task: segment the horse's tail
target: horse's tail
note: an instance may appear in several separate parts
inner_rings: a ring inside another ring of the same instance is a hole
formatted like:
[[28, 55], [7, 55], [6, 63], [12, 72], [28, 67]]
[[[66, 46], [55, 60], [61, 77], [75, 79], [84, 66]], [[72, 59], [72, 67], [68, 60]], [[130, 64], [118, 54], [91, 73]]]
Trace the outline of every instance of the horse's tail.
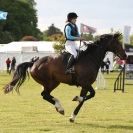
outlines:
[[11, 82], [8, 83], [8, 84], [3, 87], [4, 91], [5, 94], [9, 93], [11, 91], [15, 88], [18, 94], [19, 92], [19, 88], [23, 83], [25, 80], [27, 75], [29, 78], [28, 68], [32, 67], [34, 63], [32, 62], [25, 62], [23, 63], [22, 63], [18, 65], [16, 70], [15, 71]]

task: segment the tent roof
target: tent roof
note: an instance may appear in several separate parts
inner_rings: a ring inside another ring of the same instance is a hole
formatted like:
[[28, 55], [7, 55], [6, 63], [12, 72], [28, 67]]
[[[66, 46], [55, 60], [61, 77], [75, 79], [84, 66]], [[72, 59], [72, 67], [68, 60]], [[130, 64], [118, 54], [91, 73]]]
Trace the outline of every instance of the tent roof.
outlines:
[[37, 47], [37, 51], [40, 52], [53, 52], [54, 54], [54, 50], [53, 46], [55, 42], [41, 41], [21, 41], [19, 42], [12, 42], [8, 44], [6, 44], [0, 47], [0, 52], [7, 52], [5, 53], [11, 52], [15, 52], [13, 53], [18, 52], [22, 52], [23, 47], [24, 48], [28, 48], [27, 49], [31, 47]]

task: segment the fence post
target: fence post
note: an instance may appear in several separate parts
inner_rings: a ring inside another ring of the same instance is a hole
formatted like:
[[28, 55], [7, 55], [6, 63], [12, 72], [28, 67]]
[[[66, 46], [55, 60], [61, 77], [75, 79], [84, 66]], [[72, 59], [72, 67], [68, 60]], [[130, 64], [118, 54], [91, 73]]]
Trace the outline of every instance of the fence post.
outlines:
[[125, 63], [124, 66], [120, 72], [117, 78], [116, 79], [115, 83], [114, 84], [114, 92], [117, 90], [122, 90], [120, 91], [124, 92], [125, 84]]
[[125, 65], [124, 63], [123, 74], [123, 86], [122, 91], [124, 94], [125, 82]]

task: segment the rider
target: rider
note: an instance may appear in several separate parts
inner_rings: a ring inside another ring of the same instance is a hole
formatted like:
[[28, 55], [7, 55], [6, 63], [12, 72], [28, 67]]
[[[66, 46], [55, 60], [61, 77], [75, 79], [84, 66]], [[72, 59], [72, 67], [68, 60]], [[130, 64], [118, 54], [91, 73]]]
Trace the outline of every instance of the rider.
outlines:
[[74, 70], [73, 65], [75, 60], [77, 56], [77, 50], [79, 50], [79, 48], [76, 42], [77, 41], [82, 40], [82, 38], [80, 36], [77, 25], [76, 24], [77, 17], [78, 17], [76, 13], [72, 12], [70, 12], [69, 14], [68, 12], [67, 19], [67, 24], [65, 25], [64, 32], [66, 40], [65, 44], [65, 48], [71, 55], [69, 59], [68, 60], [67, 66], [66, 68], [66, 72], [65, 72], [66, 74], [70, 73], [74, 73]]

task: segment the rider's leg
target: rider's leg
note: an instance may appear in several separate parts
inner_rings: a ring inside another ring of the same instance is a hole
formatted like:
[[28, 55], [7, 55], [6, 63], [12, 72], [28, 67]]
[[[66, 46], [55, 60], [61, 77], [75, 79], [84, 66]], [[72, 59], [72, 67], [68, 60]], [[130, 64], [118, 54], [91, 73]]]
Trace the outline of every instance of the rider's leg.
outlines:
[[[71, 55], [68, 60], [68, 63], [66, 69], [66, 74], [69, 73], [73, 72], [72, 71], [72, 67], [74, 64], [75, 60], [77, 56], [77, 53], [76, 48], [74, 44], [73, 45], [71, 44], [67, 45], [65, 47], [68, 52], [72, 54]], [[74, 71], [74, 70], [73, 69], [73, 71]]]
[[74, 56], [72, 55], [70, 55], [70, 59], [69, 57], [66, 69], [66, 74], [71, 72], [69, 71], [72, 71], [72, 67], [75, 61]]

